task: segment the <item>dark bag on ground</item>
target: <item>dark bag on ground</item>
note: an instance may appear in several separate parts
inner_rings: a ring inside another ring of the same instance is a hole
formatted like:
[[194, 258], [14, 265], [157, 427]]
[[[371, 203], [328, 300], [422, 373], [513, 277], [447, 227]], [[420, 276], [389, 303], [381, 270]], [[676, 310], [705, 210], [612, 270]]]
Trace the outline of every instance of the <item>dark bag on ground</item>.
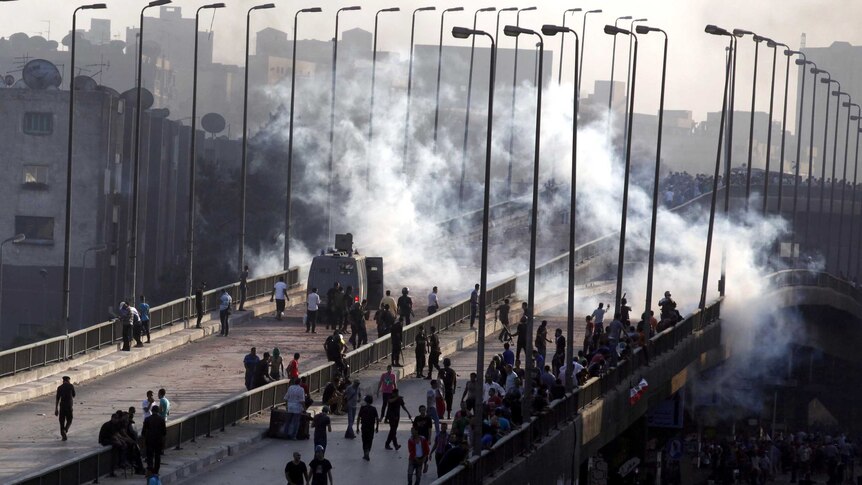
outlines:
[[[267, 434], [268, 438], [287, 439], [285, 428], [288, 418], [288, 414], [286, 410], [276, 408], [271, 410], [269, 428]], [[300, 422], [297, 434], [297, 439], [306, 440], [310, 438], [310, 425], [312, 417], [309, 413], [302, 413], [300, 417]]]
[[288, 414], [286, 410], [275, 408], [271, 410], [269, 428], [267, 433], [267, 437], [271, 438], [286, 439], [287, 437], [285, 433], [285, 426], [287, 422], [287, 418]]
[[310, 438], [310, 426], [312, 419], [311, 414], [307, 413], [302, 413], [300, 417], [300, 424], [298, 429], [296, 439], [306, 440]]

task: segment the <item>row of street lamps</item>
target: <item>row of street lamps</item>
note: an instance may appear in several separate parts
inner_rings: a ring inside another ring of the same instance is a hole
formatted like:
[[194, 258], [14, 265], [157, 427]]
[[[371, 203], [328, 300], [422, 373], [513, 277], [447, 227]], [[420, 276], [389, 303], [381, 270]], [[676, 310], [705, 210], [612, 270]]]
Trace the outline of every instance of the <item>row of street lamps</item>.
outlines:
[[[730, 37], [727, 72], [729, 76], [728, 99], [724, 104], [722, 115], [727, 118], [725, 157], [725, 215], [729, 210], [729, 183], [732, 158], [734, 105], [736, 79], [737, 39], [750, 35], [755, 43], [752, 83], [752, 94], [745, 187], [746, 208], [750, 210], [754, 121], [759, 47], [763, 41], [773, 52], [769, 108], [767, 122], [767, 142], [761, 214], [768, 214], [768, 197], [769, 193], [775, 88], [775, 81], [778, 47], [784, 47], [782, 52], [786, 59], [779, 162], [776, 213], [781, 215], [783, 199], [787, 120], [787, 109], [789, 94], [790, 58], [798, 55], [793, 64], [801, 67], [800, 98], [797, 113], [797, 140], [791, 210], [794, 227], [794, 241], [798, 241], [799, 185], [800, 181], [803, 113], [805, 106], [805, 92], [806, 74], [811, 73], [814, 79], [812, 93], [809, 141], [806, 212], [808, 217], [802, 241], [807, 248], [811, 244], [813, 221], [812, 209], [813, 163], [817, 77], [821, 74], [820, 84], [827, 84], [826, 104], [823, 128], [823, 153], [821, 165], [818, 216], [822, 216], [826, 207], [826, 188], [828, 156], [826, 148], [829, 141], [829, 113], [831, 97], [836, 96], [836, 105], [832, 146], [832, 163], [829, 192], [829, 214], [825, 216], [826, 226], [831, 228], [835, 210], [835, 185], [838, 178], [838, 160], [837, 153], [840, 107], [848, 108], [845, 129], [844, 159], [841, 179], [842, 183], [838, 224], [838, 244], [835, 268], [848, 274], [858, 274], [860, 265], [858, 257], [855, 273], [851, 272], [851, 255], [847, 257], [846, 268], [842, 269], [841, 241], [844, 230], [845, 185], [848, 177], [850, 121], [860, 121], [860, 117], [851, 115], [851, 107], [859, 107], [828, 71], [819, 68], [800, 51], [792, 50], [785, 44], [744, 29], [727, 30], [709, 24], [705, 33]], [[858, 164], [858, 153], [857, 149], [851, 206], [855, 207]], [[831, 263], [833, 245], [830, 239], [826, 244], [825, 255], [827, 264]], [[725, 256], [723, 255], [721, 280], [719, 286], [722, 296], [725, 289]], [[855, 230], [855, 218], [851, 218], [850, 245], [852, 249]], [[847, 101], [841, 102], [841, 96], [847, 96]], [[857, 137], [862, 124], [857, 125]], [[706, 252], [708, 265], [709, 247]], [[832, 90], [833, 83], [838, 89]], [[716, 179], [714, 188], [718, 187]]]
[[[531, 211], [526, 333], [528, 342], [533, 334], [533, 312], [535, 301], [538, 206], [538, 192], [542, 98], [542, 64], [544, 44], [542, 34], [550, 36], [568, 33], [575, 35], [575, 50], [572, 141], [572, 172], [570, 212], [567, 344], [566, 351], [566, 386], [570, 392], [574, 387], [571, 363], [574, 358], [574, 300], [576, 197], [577, 167], [577, 139], [579, 100], [578, 89], [582, 64], [578, 49], [582, 40], [574, 30], [564, 26], [544, 25], [540, 32], [514, 25], [508, 25], [504, 27], [505, 35], [515, 37], [522, 35], [532, 35], [538, 37], [539, 61], [537, 78], [536, 127], [533, 170], [532, 204]], [[489, 214], [494, 84], [496, 64], [496, 37], [475, 28], [453, 27], [453, 36], [463, 39], [484, 36], [491, 40], [491, 59], [484, 186], [482, 236], [479, 308], [487, 308], [486, 296], [488, 263]], [[654, 203], [651, 230], [650, 268], [648, 285], [651, 289], [656, 224], [661, 136], [661, 126], [663, 122], [664, 90], [666, 68], [667, 36], [663, 30], [654, 27], [638, 26], [637, 33], [661, 32], [665, 37], [662, 75], [655, 185], [653, 197]], [[633, 116], [634, 83], [637, 61], [637, 37], [633, 32], [607, 24], [604, 31], [610, 35], [622, 34], [631, 36], [634, 40], [631, 78], [632, 84], [628, 101], [629, 117]], [[629, 168], [631, 157], [631, 130], [628, 131], [626, 145], [626, 169], [620, 241], [622, 255], [624, 251], [624, 241]], [[525, 418], [529, 417], [531, 410], [532, 383], [528, 376], [525, 382], [522, 411]], [[477, 375], [482, 375], [485, 366], [484, 342], [479, 338], [476, 366]], [[474, 422], [476, 439], [481, 441], [482, 409], [477, 405]], [[525, 351], [525, 372], [529, 377], [533, 370], [532, 355], [532, 346], [528, 345]], [[479, 313], [479, 335], [484, 335], [486, 323], [485, 311]], [[482, 450], [479, 442], [474, 450]], [[618, 279], [618, 287], [622, 282], [621, 274]], [[648, 295], [647, 309], [651, 304]]]

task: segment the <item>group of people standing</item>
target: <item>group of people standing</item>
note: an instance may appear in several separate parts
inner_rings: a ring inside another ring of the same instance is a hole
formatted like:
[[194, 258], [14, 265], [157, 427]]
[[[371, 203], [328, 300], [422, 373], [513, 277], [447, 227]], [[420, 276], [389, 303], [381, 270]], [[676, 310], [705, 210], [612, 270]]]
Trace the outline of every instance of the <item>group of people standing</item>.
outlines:
[[137, 308], [125, 301], [120, 302], [118, 319], [121, 325], [122, 331], [122, 351], [131, 351], [131, 340], [134, 339], [136, 343], [134, 347], [144, 347], [143, 337], [146, 336], [146, 343], [150, 343], [150, 306], [146, 301], [145, 295], [141, 295]]
[[250, 352], [244, 357], [243, 362], [245, 374], [245, 386], [247, 390], [250, 390], [284, 378], [292, 379], [299, 378], [299, 367], [300, 353], [294, 353], [291, 361], [285, 366], [284, 361], [279, 348], [275, 348], [271, 352], [264, 352], [262, 356], [258, 356], [256, 347], [251, 347]]

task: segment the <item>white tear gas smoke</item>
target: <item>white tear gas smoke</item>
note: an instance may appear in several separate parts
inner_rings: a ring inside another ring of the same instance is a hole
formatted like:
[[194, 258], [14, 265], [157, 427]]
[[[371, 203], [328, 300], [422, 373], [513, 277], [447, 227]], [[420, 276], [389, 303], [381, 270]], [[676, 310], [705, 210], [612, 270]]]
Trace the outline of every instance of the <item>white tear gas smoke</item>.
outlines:
[[[363, 66], [339, 72], [333, 171], [333, 232], [351, 232], [364, 254], [384, 256], [385, 268], [398, 268], [398, 283], [424, 288], [436, 285], [450, 293], [466, 293], [478, 279], [478, 240], [453, 239], [434, 223], [459, 214], [458, 191], [460, 181], [464, 94], [460, 86], [443, 86], [440, 138], [436, 151], [431, 137], [434, 103], [433, 90], [414, 88], [407, 166], [402, 158], [406, 102], [405, 61], [378, 63], [373, 142], [368, 142], [369, 75]], [[717, 218], [710, 270], [708, 301], [717, 297], [716, 285], [721, 273], [722, 253], [726, 254], [728, 289], [723, 312], [726, 340], [737, 356], [764, 352], [735, 337], [757, 329], [768, 321], [760, 316], [775, 312], [766, 296], [769, 289], [761, 276], [772, 271], [765, 266], [766, 256], [786, 228], [784, 220], [751, 212], [729, 220]], [[578, 233], [594, 236], [619, 231], [624, 161], [609, 143], [607, 119], [600, 119], [580, 129], [578, 161]], [[672, 291], [682, 313], [688, 314], [696, 308], [700, 297], [708, 217], [708, 210], [678, 214], [659, 209], [653, 305], [666, 289]], [[294, 193], [317, 208], [311, 213], [294, 213], [294, 218], [311, 218], [325, 228], [328, 178], [328, 83], [301, 79], [297, 85], [297, 119], [294, 143], [295, 159], [306, 165], [305, 176], [294, 180]], [[511, 91], [498, 87], [492, 153], [493, 201], [504, 200], [510, 130], [509, 121], [514, 119], [514, 180], [528, 188], [531, 181], [535, 115], [535, 88], [524, 82], [519, 88], [514, 118], [509, 109]], [[546, 86], [543, 107], [541, 181], [552, 177], [565, 184], [570, 183], [572, 86]], [[636, 316], [643, 312], [651, 201], [651, 184], [630, 184], [627, 242], [627, 266], [624, 289]], [[485, 126], [486, 94], [482, 81], [488, 73], [475, 71], [473, 105], [467, 172], [469, 195], [463, 210], [480, 208]], [[490, 269], [492, 280], [525, 270], [529, 236], [527, 229], [511, 237], [491, 239], [492, 253], [520, 255], [514, 259], [495, 258]], [[553, 218], [566, 208], [567, 195], [542, 205], [539, 232], [545, 236]], [[288, 105], [289, 85], [271, 91], [274, 103]], [[540, 285], [539, 293], [562, 295], [560, 281]], [[287, 113], [274, 122], [278, 136], [287, 137]], [[578, 300], [576, 314], [584, 315], [595, 306], [595, 301]], [[466, 66], [452, 61], [444, 69], [466, 74]], [[655, 159], [649, 152], [633, 162], [651, 166]], [[370, 190], [365, 189], [366, 163], [370, 165]], [[778, 356], [786, 346], [774, 345], [769, 350]], [[419, 79], [416, 83], [433, 86], [433, 80]], [[271, 261], [275, 267], [281, 259], [280, 251]]]

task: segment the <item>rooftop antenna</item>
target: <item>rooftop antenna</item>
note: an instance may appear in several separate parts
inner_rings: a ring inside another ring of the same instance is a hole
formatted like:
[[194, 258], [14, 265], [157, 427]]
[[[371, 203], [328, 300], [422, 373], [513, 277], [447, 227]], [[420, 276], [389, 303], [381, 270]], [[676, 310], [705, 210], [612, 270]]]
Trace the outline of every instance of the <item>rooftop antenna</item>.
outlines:
[[45, 23], [47, 23], [47, 35], [45, 36], [46, 40], [50, 40], [51, 21], [49, 20], [43, 20], [40, 22]]

